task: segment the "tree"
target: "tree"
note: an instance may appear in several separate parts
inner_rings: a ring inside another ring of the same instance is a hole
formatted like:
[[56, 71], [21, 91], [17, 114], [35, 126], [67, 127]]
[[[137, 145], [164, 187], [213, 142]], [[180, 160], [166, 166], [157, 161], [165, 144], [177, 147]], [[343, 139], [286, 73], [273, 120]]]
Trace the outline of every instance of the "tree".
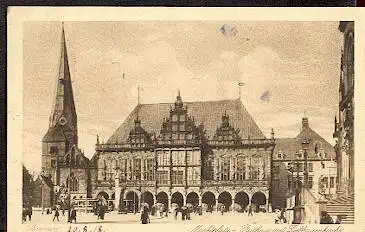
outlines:
[[33, 176], [27, 169], [23, 164], [23, 185], [22, 192], [23, 202], [23, 206], [27, 207], [32, 206], [33, 197], [34, 187], [35, 187], [34, 184]]

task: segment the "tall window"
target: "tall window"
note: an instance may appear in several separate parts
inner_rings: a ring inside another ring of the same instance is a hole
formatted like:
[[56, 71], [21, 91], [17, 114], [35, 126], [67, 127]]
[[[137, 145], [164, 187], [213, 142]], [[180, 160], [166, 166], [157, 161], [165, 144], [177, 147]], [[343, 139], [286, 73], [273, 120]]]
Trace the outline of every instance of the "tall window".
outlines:
[[70, 188], [70, 191], [73, 192], [77, 192], [78, 190], [78, 181], [76, 177], [71, 173], [71, 177], [68, 177], [67, 180], [67, 188]]
[[354, 45], [353, 38], [354, 37], [350, 36], [348, 38], [348, 44], [346, 65], [347, 67], [347, 83], [349, 88], [352, 88], [353, 84], [354, 76]]
[[172, 161], [173, 165], [184, 165], [185, 163], [185, 154], [184, 152], [174, 151], [172, 153]]
[[324, 177], [322, 181], [323, 181], [323, 184], [325, 188], [328, 188], [328, 177]]
[[334, 177], [330, 177], [330, 188], [334, 188], [334, 184], [335, 178]]
[[154, 180], [154, 167], [155, 169], [154, 164], [155, 163], [154, 159], [147, 159], [147, 170], [146, 168], [147, 173], [146, 180]]
[[169, 177], [168, 176], [168, 171], [157, 171], [157, 184], [161, 184], [166, 185], [168, 184]]
[[177, 170], [173, 170], [172, 173], [172, 184], [175, 185], [183, 185], [184, 179], [183, 171]]
[[313, 177], [311, 176], [308, 177], [308, 182], [309, 188], [312, 188], [313, 186]]
[[221, 174], [221, 180], [229, 180], [230, 178], [230, 160], [229, 158], [225, 158], [222, 163], [221, 170], [222, 171]]
[[313, 163], [309, 162], [311, 163], [308, 163], [308, 170], [309, 172], [313, 172]]
[[133, 172], [134, 180], [140, 180], [141, 178], [141, 159], [134, 159], [133, 162]]
[[244, 157], [237, 157], [237, 180], [245, 180], [246, 178], [245, 161]]

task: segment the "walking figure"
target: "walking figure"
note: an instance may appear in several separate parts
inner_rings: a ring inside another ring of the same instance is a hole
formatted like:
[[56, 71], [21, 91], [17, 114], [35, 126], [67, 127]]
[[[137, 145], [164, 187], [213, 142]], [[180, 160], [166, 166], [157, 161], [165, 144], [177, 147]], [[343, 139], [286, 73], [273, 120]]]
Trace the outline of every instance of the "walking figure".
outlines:
[[53, 218], [53, 222], [54, 221], [56, 217], [58, 222], [59, 220], [59, 214], [58, 207], [55, 208], [55, 213]]
[[142, 211], [141, 214], [141, 220], [142, 224], [148, 224], [150, 222], [149, 217], [148, 210], [146, 206], [144, 206]]
[[253, 212], [252, 205], [249, 205], [248, 212], [248, 216], [251, 216], [249, 215], [253, 216]]

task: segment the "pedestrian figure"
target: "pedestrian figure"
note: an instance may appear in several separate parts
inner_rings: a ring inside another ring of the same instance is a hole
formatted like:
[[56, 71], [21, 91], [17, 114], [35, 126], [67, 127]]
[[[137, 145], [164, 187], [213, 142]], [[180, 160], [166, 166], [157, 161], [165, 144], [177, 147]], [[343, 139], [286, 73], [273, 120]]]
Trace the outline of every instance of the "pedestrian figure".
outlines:
[[177, 206], [174, 210], [174, 216], [175, 220], [177, 220], [178, 212], [178, 208]]
[[49, 215], [50, 214], [50, 210], [47, 208], [46, 214]]
[[83, 232], [87, 232], [87, 226], [84, 226], [83, 231]]
[[142, 224], [148, 224], [149, 222], [149, 217], [148, 210], [146, 206], [145, 205], [141, 213], [141, 220]]
[[285, 214], [285, 209], [283, 208], [282, 207], [279, 218], [280, 222], [282, 221], [283, 223], [287, 223], [287, 219], [285, 217], [284, 212]]
[[58, 207], [55, 208], [55, 213], [53, 218], [53, 222], [54, 221], [56, 217], [58, 222], [59, 220], [59, 214]]
[[73, 206], [71, 209], [69, 222], [72, 223], [72, 221], [75, 221], [76, 224], [76, 211]]
[[63, 205], [62, 210], [62, 216], [66, 215], [65, 214], [65, 209]]
[[251, 211], [253, 211], [252, 206], [250, 203], [248, 210], [248, 216], [251, 216], [249, 215], [253, 216], [253, 212]]
[[225, 206], [223, 205], [222, 204], [221, 211], [221, 215], [225, 214], [224, 213]]
[[27, 214], [26, 209], [27, 208], [23, 207], [22, 214], [22, 221], [26, 222], [27, 218], [26, 220], [27, 217]]

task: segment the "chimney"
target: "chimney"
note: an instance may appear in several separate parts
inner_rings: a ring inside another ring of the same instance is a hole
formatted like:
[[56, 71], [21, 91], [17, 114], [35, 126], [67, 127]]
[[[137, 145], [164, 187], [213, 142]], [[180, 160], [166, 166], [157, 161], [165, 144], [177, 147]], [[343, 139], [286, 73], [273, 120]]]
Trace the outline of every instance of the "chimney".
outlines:
[[308, 119], [307, 117], [303, 117], [302, 120], [302, 130], [307, 129], [305, 128], [309, 128], [309, 124]]

